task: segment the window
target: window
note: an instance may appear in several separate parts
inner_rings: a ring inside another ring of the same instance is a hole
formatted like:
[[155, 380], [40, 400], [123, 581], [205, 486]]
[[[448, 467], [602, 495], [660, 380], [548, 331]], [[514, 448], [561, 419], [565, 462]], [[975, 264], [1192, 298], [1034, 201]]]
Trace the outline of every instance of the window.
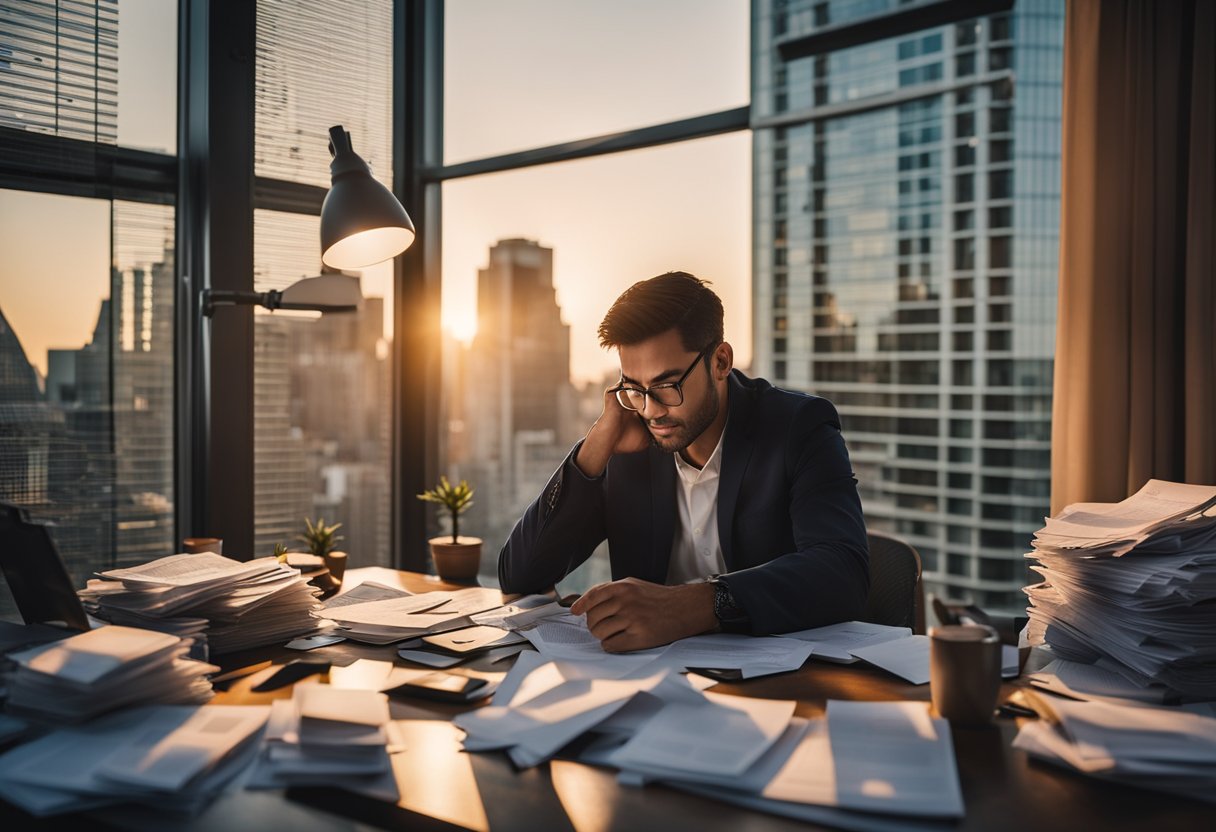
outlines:
[[[175, 248], [177, 4], [81, 0], [71, 3], [9, 6], [0, 15], [0, 127], [4, 128], [2, 155], [19, 146], [23, 168], [17, 180], [0, 183], [0, 358], [0, 499], [21, 506], [37, 521], [46, 522], [75, 586], [82, 586], [93, 571], [147, 561], [176, 551], [175, 384], [177, 268]], [[0, 579], [0, 620], [20, 620], [5, 582]], [[109, 197], [116, 166], [129, 177], [119, 199]]]
[[444, 9], [444, 161], [449, 164], [657, 124], [748, 105], [748, 7], [733, 0], [634, 5], [571, 3], [554, 0], [525, 4], [517, 2], [450, 3]]
[[[340, 523], [350, 566], [391, 565], [391, 360], [393, 289], [391, 262], [353, 274], [360, 276], [364, 302], [357, 313], [323, 315], [254, 311], [254, 555], [269, 555], [276, 543], [291, 544], [301, 532], [304, 516]], [[340, 123], [350, 132], [354, 147], [381, 183], [392, 186], [391, 136], [392, 0], [374, 0], [321, 9], [274, 0], [258, 0], [255, 108], [255, 170], [259, 176], [329, 188], [328, 127]], [[258, 209], [254, 213], [254, 289], [282, 289], [301, 278], [321, 273], [318, 215]], [[317, 72], [317, 43], [326, 43], [325, 55], [342, 55]]]
[[[4, 406], [0, 410], [0, 499], [19, 505], [41, 522], [53, 522], [52, 535], [75, 585], [82, 586], [94, 571], [147, 561], [177, 551], [174, 530], [174, 289], [176, 282], [172, 207], [0, 190], [0, 245], [7, 254], [0, 268], [0, 349]], [[0, 580], [0, 618], [18, 620], [4, 582]], [[71, 229], [72, 245], [67, 246], [47, 229]]]
[[[725, 307], [725, 331], [741, 367], [751, 362], [750, 169], [751, 139], [743, 132], [691, 142], [448, 182], [443, 185], [443, 321], [447, 334], [444, 358], [440, 470], [451, 479], [465, 478], [478, 489], [474, 504], [461, 525], [483, 538], [483, 583], [496, 577], [497, 553], [527, 504], [536, 498], [559, 463], [600, 414], [603, 391], [620, 377], [616, 355], [599, 347], [596, 332], [603, 315], [621, 292], [636, 281], [678, 268], [711, 280]], [[598, 556], [561, 585], [576, 591], [608, 577], [606, 557]], [[627, 260], [621, 261], [619, 239], [631, 239]], [[782, 339], [783, 322], [760, 337]], [[604, 199], [587, 200], [587, 193], [604, 193]], [[711, 180], [701, 174], [709, 168], [718, 172]]]

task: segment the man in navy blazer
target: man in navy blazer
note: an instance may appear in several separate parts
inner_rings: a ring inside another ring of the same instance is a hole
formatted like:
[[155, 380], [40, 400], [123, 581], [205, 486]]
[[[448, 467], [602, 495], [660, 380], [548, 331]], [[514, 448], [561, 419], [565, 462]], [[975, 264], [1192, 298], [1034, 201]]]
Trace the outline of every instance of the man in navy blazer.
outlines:
[[733, 370], [733, 348], [723, 340], [722, 303], [705, 282], [683, 272], [671, 272], [634, 285], [615, 302], [598, 330], [602, 346], [619, 350], [621, 382], [605, 392], [603, 413], [519, 520], [498, 558], [501, 589], [520, 593], [546, 590], [586, 560], [601, 541], [608, 539], [613, 581], [591, 588], [572, 607], [573, 614], [586, 614], [589, 630], [612, 652], [643, 649], [704, 632], [782, 633], [853, 619], [864, 609], [869, 585], [868, 549], [860, 502], [835, 407], [824, 398], [782, 390]]

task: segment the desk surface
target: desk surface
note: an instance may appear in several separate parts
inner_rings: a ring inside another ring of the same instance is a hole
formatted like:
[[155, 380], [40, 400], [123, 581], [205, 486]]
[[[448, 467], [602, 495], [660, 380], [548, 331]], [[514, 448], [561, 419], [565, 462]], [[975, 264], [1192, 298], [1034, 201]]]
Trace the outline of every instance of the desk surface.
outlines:
[[[688, 830], [729, 829], [735, 832], [815, 828], [806, 824], [741, 809], [658, 786], [637, 789], [618, 786], [613, 771], [562, 760], [521, 772], [501, 753], [464, 754], [459, 748], [460, 731], [448, 721], [464, 707], [392, 700], [392, 716], [405, 722], [408, 751], [393, 756], [402, 798], [396, 807], [329, 788], [298, 788], [283, 792], [240, 792], [220, 800], [191, 822], [173, 826], [185, 830], [289, 829], [294, 830], [357, 829], [366, 824], [387, 828], [432, 829], [452, 828], [445, 821], [465, 828], [533, 832], [555, 830]], [[1213, 807], [1204, 803], [1105, 783], [1032, 761], [1011, 746], [1017, 725], [1002, 719], [988, 729], [954, 729], [953, 738], [966, 809], [958, 830], [1153, 830], [1213, 828]], [[827, 699], [929, 701], [929, 685], [915, 686], [874, 668], [812, 662], [797, 672], [717, 686], [714, 690], [738, 695], [798, 700], [797, 715], [811, 717], [822, 715]], [[431, 577], [374, 568], [350, 571], [346, 586], [365, 580], [394, 582], [415, 592], [455, 588]], [[342, 665], [359, 658], [395, 659], [395, 648], [344, 643], [311, 652]], [[280, 663], [301, 654], [273, 647], [220, 658], [226, 670], [269, 658]], [[289, 689], [256, 695], [239, 682], [216, 703], [256, 703], [291, 694]], [[101, 817], [120, 827], [161, 828], [164, 824], [115, 811]], [[0, 813], [4, 828], [17, 828], [9, 820], [21, 820], [6, 806]], [[474, 662], [470, 666], [484, 670], [504, 669]]]

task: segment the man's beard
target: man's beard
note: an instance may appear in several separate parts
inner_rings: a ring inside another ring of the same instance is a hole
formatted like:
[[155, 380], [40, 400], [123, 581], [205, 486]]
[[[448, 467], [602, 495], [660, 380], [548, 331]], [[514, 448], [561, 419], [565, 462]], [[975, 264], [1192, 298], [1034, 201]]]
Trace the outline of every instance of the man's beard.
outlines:
[[[661, 425], [673, 425], [677, 429], [666, 437], [656, 437], [651, 431], [650, 436], [652, 445], [668, 453], [680, 452], [688, 447], [711, 425], [718, 415], [720, 403], [717, 387], [711, 384], [709, 390], [698, 410], [685, 420], [676, 420], [665, 417], [657, 422]], [[649, 431], [650, 424], [648, 421], [647, 426]]]

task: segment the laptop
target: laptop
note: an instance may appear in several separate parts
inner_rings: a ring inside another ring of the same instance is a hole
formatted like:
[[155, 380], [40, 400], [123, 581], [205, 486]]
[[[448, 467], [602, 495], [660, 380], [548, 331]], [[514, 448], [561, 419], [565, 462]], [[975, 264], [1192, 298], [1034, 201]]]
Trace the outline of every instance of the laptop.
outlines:
[[14, 600], [26, 624], [48, 624], [83, 632], [90, 629], [89, 621], [70, 577], [46, 526], [30, 520], [25, 509], [0, 501], [0, 564]]

